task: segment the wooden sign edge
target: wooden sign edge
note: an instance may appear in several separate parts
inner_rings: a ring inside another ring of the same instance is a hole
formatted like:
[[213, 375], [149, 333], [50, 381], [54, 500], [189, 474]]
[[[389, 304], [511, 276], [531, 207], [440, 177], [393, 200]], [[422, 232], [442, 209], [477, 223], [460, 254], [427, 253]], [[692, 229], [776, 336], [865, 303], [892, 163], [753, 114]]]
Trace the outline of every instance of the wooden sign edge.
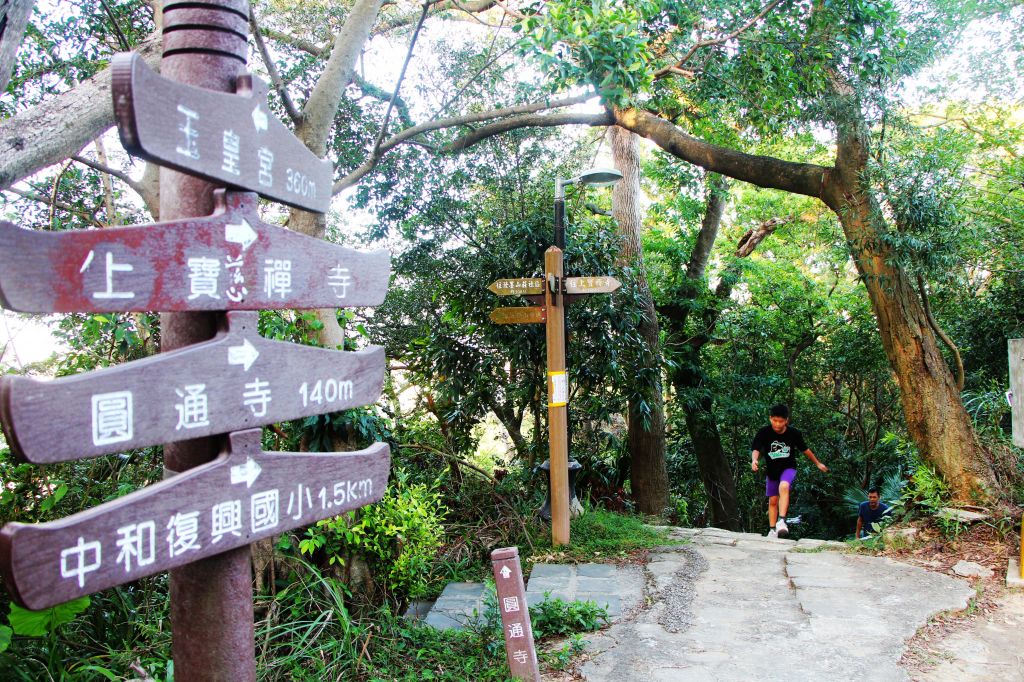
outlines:
[[[65, 517], [51, 521], [39, 523], [9, 522], [0, 527], [0, 574], [6, 587], [18, 604], [33, 610], [49, 608], [61, 602], [36, 602], [32, 605], [27, 605], [15, 581], [14, 571], [15, 559], [13, 552], [15, 536], [22, 529], [44, 526], [48, 529], [57, 530], [115, 512], [118, 508], [135, 503], [135, 498], [151, 495], [154, 488], [176, 487], [210, 471], [225, 466], [231, 458], [235, 439], [240, 435], [255, 431], [263, 432], [260, 427], [225, 434], [221, 451], [214, 460], [143, 487], [115, 499]], [[391, 448], [387, 442], [377, 441], [365, 448], [355, 451], [328, 453], [269, 451], [260, 450], [259, 455], [279, 456], [320, 456], [345, 455], [371, 458], [375, 457], [388, 458], [389, 463], [385, 475], [385, 485], [362, 507], [379, 502], [386, 492], [390, 473]], [[178, 564], [162, 566], [157, 570], [136, 575], [129, 582], [161, 573], [193, 562], [185, 561]], [[113, 585], [84, 593], [82, 597], [117, 586]], [[252, 542], [235, 547], [251, 546]]]
[[[136, 113], [135, 98], [127, 93], [133, 93], [133, 80], [136, 72], [148, 71], [151, 76], [168, 80], [150, 67], [136, 52], [116, 53], [111, 61], [112, 69], [111, 91], [114, 102], [115, 126], [118, 130], [122, 145], [131, 155], [193, 177], [197, 177], [242, 191], [254, 191], [239, 185], [232, 185], [223, 179], [170, 160], [159, 158], [142, 145]], [[334, 165], [329, 159], [321, 159], [306, 147], [316, 163], [323, 165], [329, 184], [325, 199], [318, 206], [301, 205], [275, 195], [260, 194], [274, 201], [302, 210], [323, 215], [329, 212], [333, 198], [334, 174]], [[244, 95], [221, 92], [210, 90], [208, 94], [244, 97]], [[297, 144], [306, 146], [296, 137]], [[122, 127], [126, 128], [126, 134], [122, 135]], [[196, 86], [185, 86], [200, 89]]]

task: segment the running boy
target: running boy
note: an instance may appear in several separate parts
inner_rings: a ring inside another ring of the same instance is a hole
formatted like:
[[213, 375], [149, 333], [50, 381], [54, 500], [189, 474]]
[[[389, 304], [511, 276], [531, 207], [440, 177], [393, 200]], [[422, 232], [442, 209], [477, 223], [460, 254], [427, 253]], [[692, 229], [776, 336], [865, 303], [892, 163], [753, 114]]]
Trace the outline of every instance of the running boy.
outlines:
[[785, 517], [788, 511], [791, 490], [796, 476], [796, 452], [802, 452], [824, 473], [829, 469], [817, 459], [805, 442], [802, 433], [789, 425], [790, 410], [786, 404], [777, 404], [770, 409], [770, 425], [760, 429], [752, 442], [752, 471], [757, 472], [759, 468], [758, 461], [761, 454], [765, 454], [768, 458], [767, 465], [766, 492], [769, 502], [768, 515], [770, 526], [768, 537], [784, 537], [788, 535], [788, 528], [785, 522]]

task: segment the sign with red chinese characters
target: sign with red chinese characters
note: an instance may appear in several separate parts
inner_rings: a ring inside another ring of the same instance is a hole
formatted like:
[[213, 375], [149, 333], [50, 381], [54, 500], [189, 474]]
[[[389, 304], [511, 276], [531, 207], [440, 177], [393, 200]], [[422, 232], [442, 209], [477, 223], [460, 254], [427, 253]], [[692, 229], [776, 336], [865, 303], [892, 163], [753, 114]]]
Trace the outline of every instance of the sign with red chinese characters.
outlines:
[[389, 446], [380, 442], [362, 451], [339, 453], [264, 452], [260, 447], [261, 429], [251, 429], [230, 434], [226, 450], [215, 460], [89, 510], [56, 521], [37, 524], [8, 523], [0, 532], [0, 570], [17, 602], [31, 609], [40, 609], [179, 566], [379, 501], [386, 489], [390, 462]]
[[258, 216], [256, 194], [216, 191], [216, 210], [212, 216], [137, 226], [56, 232], [21, 229], [0, 220], [0, 304], [9, 309], [24, 312], [179, 311], [279, 309], [372, 306], [382, 303], [391, 273], [388, 251], [360, 252], [263, 222]]
[[238, 77], [236, 94], [217, 92], [168, 80], [150, 69], [138, 54], [122, 53], [112, 59], [112, 88], [115, 116], [123, 147], [134, 155], [170, 168], [215, 182], [256, 192], [263, 196], [293, 206], [320, 213], [328, 211], [333, 190], [333, 166], [319, 159], [267, 108], [267, 84], [249, 75]]
[[540, 682], [540, 676], [522, 573], [517, 547], [495, 549], [491, 554], [493, 574], [495, 578], [498, 608], [502, 621], [507, 659], [512, 677], [533, 682]]
[[45, 463], [73, 460], [163, 443], [180, 441], [371, 404], [380, 396], [384, 375], [384, 350], [373, 346], [358, 352], [342, 352], [264, 339], [257, 334], [257, 313], [227, 313], [227, 328], [212, 340], [137, 361], [76, 376], [44, 381], [18, 376], [0, 377], [0, 413], [4, 434], [15, 455], [30, 462]]

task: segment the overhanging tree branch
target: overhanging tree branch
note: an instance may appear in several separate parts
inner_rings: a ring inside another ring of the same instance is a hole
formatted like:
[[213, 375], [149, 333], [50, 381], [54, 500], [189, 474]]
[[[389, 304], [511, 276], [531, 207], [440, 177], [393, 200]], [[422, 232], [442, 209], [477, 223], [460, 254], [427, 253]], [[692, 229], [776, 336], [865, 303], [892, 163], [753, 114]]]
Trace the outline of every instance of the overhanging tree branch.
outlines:
[[820, 199], [833, 169], [819, 165], [785, 161], [771, 157], [755, 155], [708, 143], [687, 134], [671, 123], [648, 112], [636, 109], [615, 109], [613, 113], [614, 123], [646, 137], [673, 156], [714, 172], [761, 187], [777, 189]]
[[579, 125], [602, 126], [614, 125], [614, 121], [610, 113], [606, 112], [595, 114], [570, 112], [557, 114], [528, 114], [491, 123], [458, 138], [441, 149], [442, 152], [454, 152], [466, 149], [489, 137], [520, 128], [531, 127], [554, 127], [575, 124]]
[[[383, 155], [395, 147], [429, 131], [461, 126], [503, 118], [568, 106], [584, 102], [593, 97], [593, 92], [554, 101], [549, 100], [542, 102], [516, 106], [426, 122], [401, 131], [380, 145], [377, 156], [370, 156], [362, 164], [336, 183], [331, 191], [336, 194], [353, 185], [376, 167]], [[441, 151], [456, 151], [446, 147]]]
[[[70, 157], [114, 125], [113, 103], [110, 93], [111, 71], [108, 67], [70, 90], [3, 121], [0, 125], [0, 190], [7, 189], [16, 182], [40, 170]], [[135, 49], [151, 68], [159, 70], [161, 39], [158, 33], [148, 38]]]

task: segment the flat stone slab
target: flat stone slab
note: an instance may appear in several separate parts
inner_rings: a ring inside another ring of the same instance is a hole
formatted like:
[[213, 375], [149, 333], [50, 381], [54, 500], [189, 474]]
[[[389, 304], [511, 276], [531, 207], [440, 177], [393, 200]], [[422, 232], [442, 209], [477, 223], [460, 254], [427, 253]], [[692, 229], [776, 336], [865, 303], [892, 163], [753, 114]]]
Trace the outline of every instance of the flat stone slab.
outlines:
[[476, 616], [482, 615], [483, 610], [484, 587], [483, 583], [454, 582], [447, 585], [424, 619], [424, 623], [438, 629], [460, 629], [465, 627], [473, 621]]
[[532, 606], [541, 602], [546, 598], [568, 601], [593, 601], [607, 610], [609, 618], [613, 621], [620, 618], [625, 610], [634, 608], [643, 603], [645, 578], [641, 569], [633, 566], [618, 566], [610, 564], [590, 564], [573, 565], [563, 564], [535, 564], [526, 586], [527, 603]]
[[965, 523], [973, 523], [982, 521], [990, 518], [990, 515], [985, 513], [951, 507], [944, 507], [938, 511], [937, 516], [948, 519], [959, 521]]
[[1024, 578], [1021, 577], [1021, 573], [1019, 559], [1015, 557], [1011, 557], [1008, 562], [1006, 577], [1006, 586], [1009, 588], [1024, 588]]

